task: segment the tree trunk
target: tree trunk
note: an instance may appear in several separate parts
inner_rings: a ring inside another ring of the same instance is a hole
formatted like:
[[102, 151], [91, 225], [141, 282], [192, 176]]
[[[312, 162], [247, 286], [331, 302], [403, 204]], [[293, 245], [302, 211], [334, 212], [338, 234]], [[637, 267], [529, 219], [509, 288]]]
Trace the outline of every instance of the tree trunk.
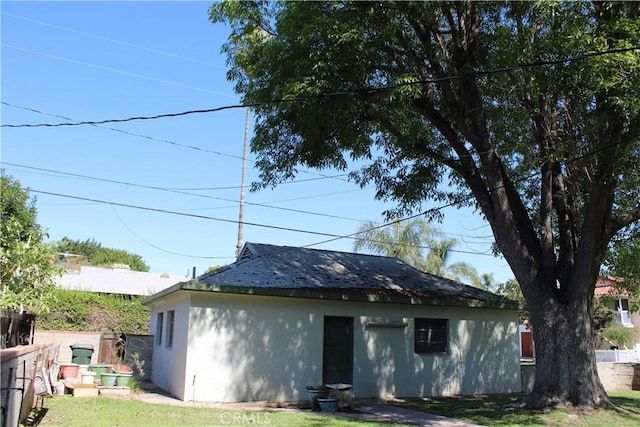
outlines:
[[567, 401], [580, 408], [592, 408], [607, 403], [608, 399], [599, 378], [597, 371], [594, 345], [592, 339], [592, 318], [591, 313], [593, 304], [590, 298], [582, 298], [582, 301], [574, 300], [563, 304], [558, 297], [538, 295], [531, 303], [537, 308], [530, 309], [536, 353], [535, 381], [533, 391], [525, 400], [526, 406], [534, 408], [543, 408]]

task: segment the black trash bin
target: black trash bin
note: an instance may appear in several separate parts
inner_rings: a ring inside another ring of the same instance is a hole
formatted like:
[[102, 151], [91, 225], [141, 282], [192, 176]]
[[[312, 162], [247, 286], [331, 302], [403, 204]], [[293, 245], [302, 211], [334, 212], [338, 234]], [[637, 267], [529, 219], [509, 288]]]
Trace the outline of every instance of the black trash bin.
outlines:
[[89, 344], [75, 344], [70, 346], [72, 353], [72, 358], [71, 362], [81, 365], [88, 365], [91, 363], [91, 359], [94, 349], [93, 345]]

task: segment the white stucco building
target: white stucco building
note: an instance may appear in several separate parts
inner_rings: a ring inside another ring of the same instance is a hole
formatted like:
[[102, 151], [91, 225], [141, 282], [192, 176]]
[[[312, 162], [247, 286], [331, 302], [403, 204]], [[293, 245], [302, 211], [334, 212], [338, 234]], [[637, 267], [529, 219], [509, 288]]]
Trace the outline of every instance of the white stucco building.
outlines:
[[58, 287], [69, 290], [84, 291], [113, 294], [144, 296], [149, 296], [178, 283], [188, 280], [188, 276], [165, 273], [157, 273], [134, 271], [125, 265], [117, 265], [113, 267], [103, 267], [83, 265], [73, 268], [67, 268], [65, 274], [57, 280]]
[[508, 393], [521, 391], [517, 304], [481, 290], [421, 272], [395, 258], [319, 250], [246, 243], [236, 262], [187, 282], [177, 284], [146, 299], [145, 303], [151, 307], [151, 333], [155, 335], [152, 381], [179, 399], [200, 402], [225, 401], [294, 401], [307, 399], [305, 386], [338, 382], [351, 384], [356, 397], [408, 397], [487, 393]]

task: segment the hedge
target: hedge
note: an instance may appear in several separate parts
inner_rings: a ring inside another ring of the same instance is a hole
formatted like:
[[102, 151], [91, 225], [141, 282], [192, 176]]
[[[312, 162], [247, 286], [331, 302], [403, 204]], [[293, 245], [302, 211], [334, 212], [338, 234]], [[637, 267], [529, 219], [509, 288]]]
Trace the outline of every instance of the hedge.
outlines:
[[149, 333], [150, 308], [141, 303], [143, 297], [108, 294], [101, 294], [93, 292], [56, 289], [54, 293], [54, 300], [50, 305], [51, 310], [45, 314], [39, 314], [36, 319], [36, 328], [41, 329], [113, 333], [117, 335], [126, 334], [145, 334]]

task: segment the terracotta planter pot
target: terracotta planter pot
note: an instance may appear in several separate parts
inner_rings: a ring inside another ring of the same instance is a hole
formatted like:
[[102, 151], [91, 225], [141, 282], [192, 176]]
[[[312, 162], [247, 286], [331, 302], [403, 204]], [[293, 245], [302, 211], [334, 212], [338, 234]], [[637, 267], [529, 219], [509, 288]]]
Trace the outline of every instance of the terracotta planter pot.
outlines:
[[115, 373], [124, 374], [130, 374], [134, 371], [129, 366], [123, 365], [115, 365], [113, 366], [113, 370]]
[[74, 363], [70, 363], [72, 364], [61, 364], [60, 367], [60, 377], [64, 379], [69, 379], [76, 378], [78, 375], [79, 369], [79, 365]]

